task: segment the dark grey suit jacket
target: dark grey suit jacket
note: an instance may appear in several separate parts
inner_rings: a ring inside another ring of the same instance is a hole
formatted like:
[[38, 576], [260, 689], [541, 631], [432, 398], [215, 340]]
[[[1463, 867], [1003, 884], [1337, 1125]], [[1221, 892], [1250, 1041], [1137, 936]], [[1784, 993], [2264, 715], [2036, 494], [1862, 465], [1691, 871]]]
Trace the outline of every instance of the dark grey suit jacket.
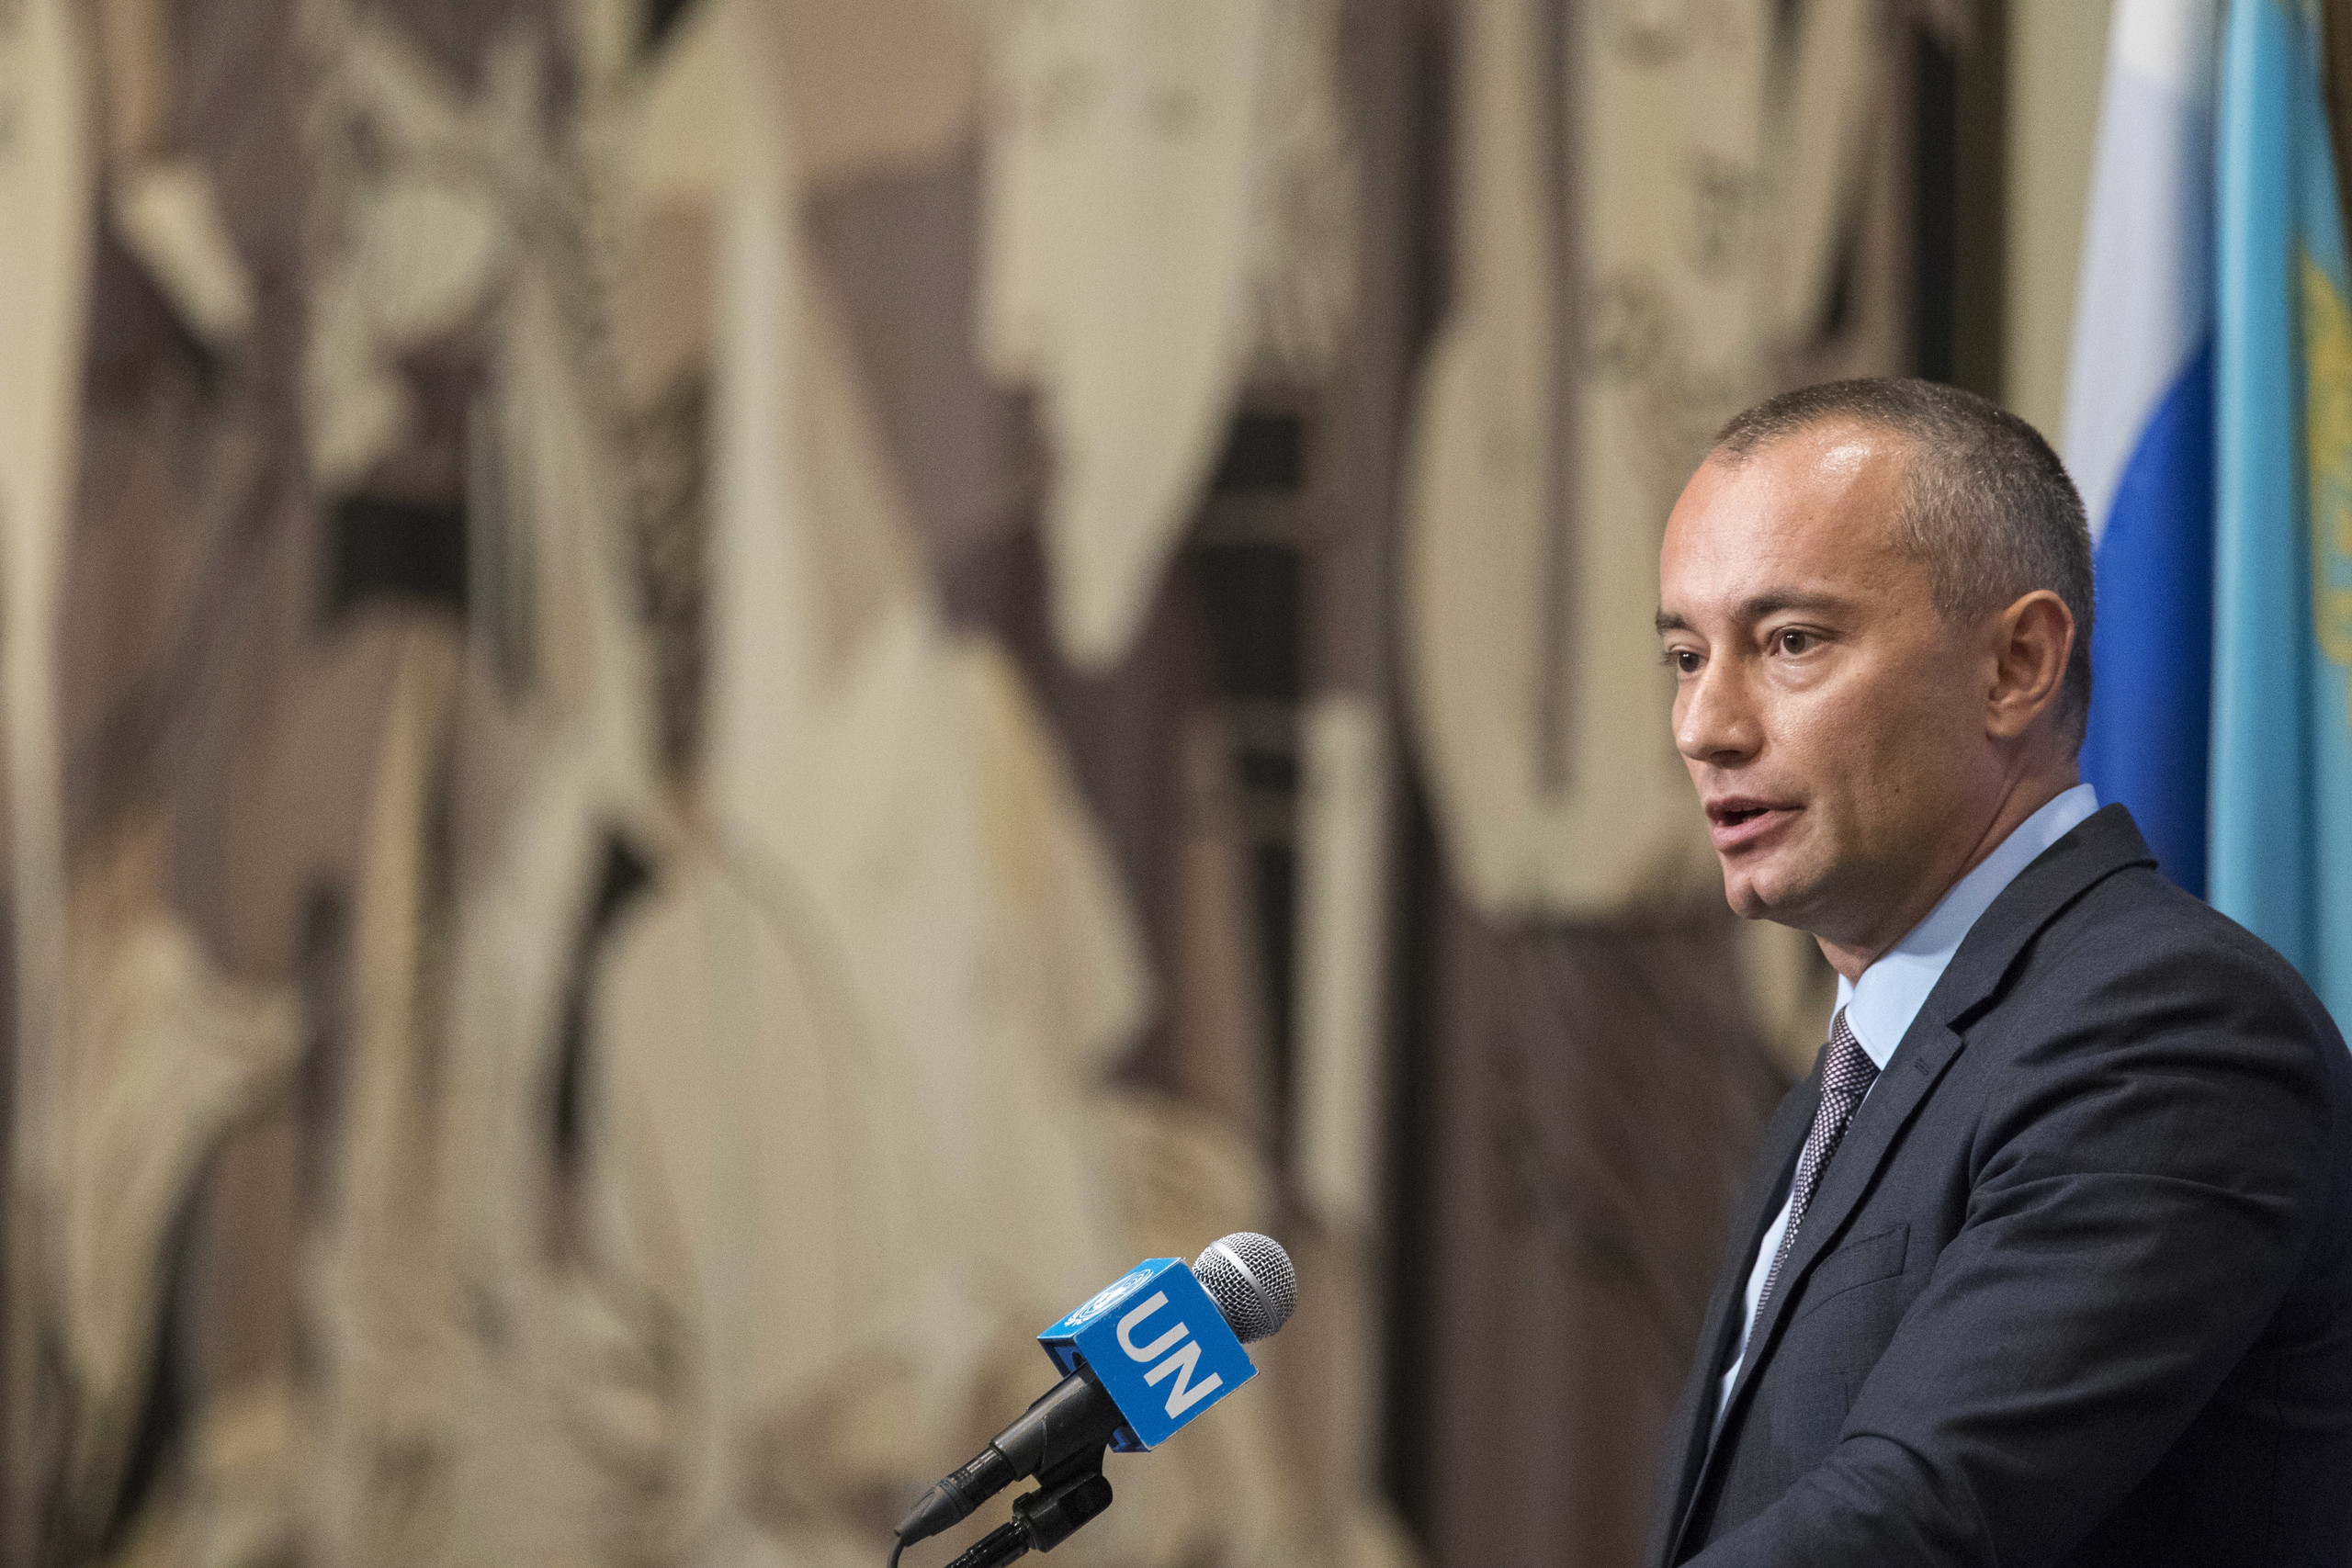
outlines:
[[1732, 1565], [2170, 1564], [2352, 1565], [2352, 1055], [2314, 996], [2271, 949], [2163, 878], [2126, 811], [2109, 806], [2052, 846], [2003, 892], [1971, 931], [1849, 1125], [1760, 1319], [1719, 1432], [1710, 1421], [1756, 1245], [1781, 1201], [1817, 1100], [1817, 1072], [1779, 1107], [1741, 1201], [1691, 1377], [1668, 1439], [1666, 1494], [1650, 1561]]

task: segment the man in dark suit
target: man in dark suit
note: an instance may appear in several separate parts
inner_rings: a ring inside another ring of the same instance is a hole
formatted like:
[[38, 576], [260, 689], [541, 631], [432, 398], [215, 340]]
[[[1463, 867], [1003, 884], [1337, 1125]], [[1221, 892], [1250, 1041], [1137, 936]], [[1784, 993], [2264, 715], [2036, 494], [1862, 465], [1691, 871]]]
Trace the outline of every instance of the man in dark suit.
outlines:
[[2081, 505], [2055, 455], [2030, 426], [1973, 396], [1925, 383], [1879, 381], [1813, 388], [1770, 401], [1731, 423], [1673, 510], [1662, 550], [1659, 629], [1677, 682], [1673, 720], [1736, 911], [1807, 930], [1839, 974], [1839, 1006], [1819, 1066], [1773, 1116], [1742, 1200], [1668, 1450], [1655, 1564], [2352, 1564], [2352, 1055], [2309, 987], [2265, 944], [2165, 879], [2122, 807], [2098, 807], [2075, 763], [2090, 694], [2091, 559]]

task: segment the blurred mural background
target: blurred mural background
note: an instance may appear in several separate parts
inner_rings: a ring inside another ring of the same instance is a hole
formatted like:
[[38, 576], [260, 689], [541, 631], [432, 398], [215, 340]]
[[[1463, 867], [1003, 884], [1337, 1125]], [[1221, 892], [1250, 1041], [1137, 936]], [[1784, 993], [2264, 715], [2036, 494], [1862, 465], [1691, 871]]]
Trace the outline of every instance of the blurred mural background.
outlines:
[[1073, 1566], [1629, 1564], [1748, 1141], [1822, 1038], [1828, 974], [1804, 942], [1730, 919], [1669, 739], [1650, 621], [1662, 518], [1716, 423], [1771, 389], [1844, 374], [1924, 373], [1996, 395], [2057, 434], [2109, 6], [1863, 0], [0, 0], [0, 654], [8, 974], [0, 1562], [231, 1567], [878, 1563], [898, 1511], [1045, 1386], [1034, 1334], [1136, 1259], [1264, 1228], [1297, 1257], [1303, 1305], [1251, 1389], [1150, 1459], [1113, 1462], [1120, 1506], [1064, 1550]]

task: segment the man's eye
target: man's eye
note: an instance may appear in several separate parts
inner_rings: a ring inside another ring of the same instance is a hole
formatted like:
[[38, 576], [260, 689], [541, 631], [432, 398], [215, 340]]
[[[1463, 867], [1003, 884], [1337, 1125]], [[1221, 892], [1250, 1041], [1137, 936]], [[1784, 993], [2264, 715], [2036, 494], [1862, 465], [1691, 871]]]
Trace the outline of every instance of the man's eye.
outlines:
[[1695, 674], [1701, 667], [1702, 658], [1696, 650], [1686, 649], [1671, 649], [1666, 651], [1665, 661], [1677, 672], [1682, 674]]
[[1802, 655], [1813, 646], [1815, 640], [1815, 635], [1803, 629], [1790, 628], [1777, 633], [1774, 641], [1779, 652], [1789, 655]]

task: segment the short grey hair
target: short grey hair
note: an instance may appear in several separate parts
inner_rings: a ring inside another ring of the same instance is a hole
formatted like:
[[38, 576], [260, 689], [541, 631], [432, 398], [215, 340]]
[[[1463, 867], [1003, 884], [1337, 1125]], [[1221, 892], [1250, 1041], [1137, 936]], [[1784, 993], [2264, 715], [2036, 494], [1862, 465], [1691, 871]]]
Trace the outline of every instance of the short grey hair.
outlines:
[[2092, 685], [2090, 645], [2094, 616], [2092, 547], [2083, 503], [2060, 458], [2033, 425], [1982, 397], [1950, 386], [1917, 379], [1870, 378], [1828, 382], [1780, 394], [1736, 416], [1718, 433], [1709, 457], [1739, 465], [1765, 447], [1822, 424], [1847, 422], [1883, 428], [1908, 444], [1907, 494], [1893, 532], [1896, 547], [1925, 562], [1937, 611], [1956, 624], [1973, 621], [2037, 589], [2052, 591], [2074, 615], [2075, 638], [2062, 688], [2062, 714], [2078, 747], [2086, 725]]

